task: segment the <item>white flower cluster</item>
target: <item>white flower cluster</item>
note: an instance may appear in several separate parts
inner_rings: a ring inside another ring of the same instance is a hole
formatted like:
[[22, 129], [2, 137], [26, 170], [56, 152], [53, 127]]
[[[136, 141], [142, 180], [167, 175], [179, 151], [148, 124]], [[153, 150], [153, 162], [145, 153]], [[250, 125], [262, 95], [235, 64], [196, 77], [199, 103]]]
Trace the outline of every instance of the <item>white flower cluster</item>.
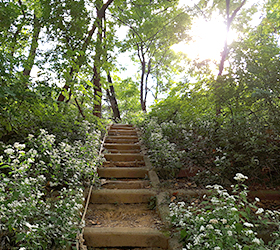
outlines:
[[243, 175], [242, 173], [237, 173], [235, 177], [233, 178], [237, 181], [242, 182], [248, 179], [248, 177]]
[[[243, 249], [242, 242], [250, 242], [252, 249], [259, 249], [264, 246], [264, 242], [261, 239], [257, 238], [256, 227], [254, 224], [248, 221], [244, 220], [244, 211], [247, 211], [244, 206], [254, 206], [246, 200], [246, 196], [242, 193], [233, 195], [229, 194], [228, 191], [219, 185], [207, 186], [207, 188], [212, 190], [212, 195], [203, 195], [203, 202], [200, 204], [189, 205], [183, 202], [177, 203], [173, 203], [169, 204], [171, 223], [181, 231], [181, 235], [185, 242], [185, 249], [234, 249]], [[264, 209], [260, 208], [256, 210], [256, 215], [258, 216], [265, 213]], [[244, 176], [238, 174], [237, 177], [241, 180], [245, 180]], [[274, 216], [276, 214], [271, 212]]]
[[[21, 249], [33, 249], [33, 246], [40, 246], [44, 244], [52, 245], [54, 240], [60, 238], [64, 238], [68, 241], [74, 241], [77, 230], [80, 226], [80, 218], [83, 206], [82, 204], [84, 200], [82, 187], [82, 181], [92, 179], [96, 174], [96, 168], [104, 158], [98, 155], [100, 140], [100, 133], [87, 131], [84, 135], [85, 142], [77, 141], [70, 143], [67, 141], [56, 143], [54, 135], [51, 135], [45, 130], [41, 128], [39, 137], [30, 134], [28, 138], [33, 148], [28, 150], [26, 145], [17, 142], [12, 145], [5, 146], [4, 153], [0, 158], [0, 164], [10, 168], [9, 174], [0, 179], [0, 216], [1, 220], [0, 227], [1, 232], [9, 232], [9, 228], [14, 227], [14, 233], [21, 232]], [[59, 185], [67, 187], [57, 191], [49, 193], [45, 187], [52, 188]], [[89, 128], [89, 123], [85, 125]]]

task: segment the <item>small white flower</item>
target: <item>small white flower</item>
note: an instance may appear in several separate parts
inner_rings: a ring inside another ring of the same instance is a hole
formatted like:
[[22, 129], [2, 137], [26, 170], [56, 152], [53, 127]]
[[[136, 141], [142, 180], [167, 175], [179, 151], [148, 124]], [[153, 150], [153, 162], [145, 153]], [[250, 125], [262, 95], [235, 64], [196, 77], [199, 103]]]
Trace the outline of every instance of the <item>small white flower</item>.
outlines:
[[237, 243], [236, 242], [235, 247], [240, 250], [242, 249], [242, 246]]
[[220, 185], [215, 184], [214, 186], [213, 184], [213, 188], [216, 190], [219, 190], [224, 188]]
[[25, 144], [21, 144], [17, 142], [15, 142], [14, 145], [14, 147], [20, 150], [24, 149], [25, 148]]
[[12, 148], [8, 148], [4, 150], [5, 153], [10, 155], [14, 153], [14, 150]]
[[213, 204], [217, 204], [221, 202], [220, 201], [217, 197], [212, 197], [211, 201]]
[[238, 209], [234, 207], [230, 209], [232, 210], [230, 211], [238, 211]]
[[200, 227], [200, 231], [204, 231], [205, 229], [205, 227], [203, 225]]
[[209, 223], [216, 224], [218, 223], [218, 220], [216, 219], [211, 219], [209, 222]]
[[209, 229], [213, 229], [215, 228], [211, 225], [206, 225], [206, 228]]
[[225, 219], [223, 219], [221, 220], [223, 224], [226, 224], [227, 222], [227, 220]]
[[256, 214], [260, 214], [264, 212], [264, 209], [262, 208], [258, 208], [258, 211], [257, 209]]
[[213, 250], [220, 250], [222, 249], [218, 246], [213, 248], [215, 249]]
[[205, 221], [204, 217], [200, 217], [200, 221]]
[[232, 236], [232, 234], [233, 236], [232, 231], [227, 231], [228, 236]]
[[254, 243], [258, 244], [259, 245], [261, 243], [259, 239], [257, 238], [255, 238], [251, 241]]
[[52, 187], [57, 186], [57, 183], [51, 182], [50, 180], [49, 184], [51, 188]]
[[248, 177], [240, 173], [237, 173], [235, 177], [233, 178], [237, 181], [242, 181], [242, 182], [246, 180], [247, 178], [248, 180]]
[[246, 237], [247, 236], [255, 233], [251, 230], [246, 230], [245, 233]]
[[32, 159], [28, 158], [27, 161], [29, 163], [33, 163], [35, 161]]
[[255, 197], [255, 201], [258, 202], [260, 202], [260, 199], [257, 197]]
[[217, 229], [215, 229], [215, 231], [218, 235], [222, 236], [221, 230]]
[[42, 129], [40, 129], [41, 134], [45, 134], [46, 132], [46, 130]]
[[255, 226], [251, 223], [246, 222], [245, 221], [244, 226], [249, 227], [253, 227]]
[[28, 134], [28, 138], [29, 140], [35, 137], [34, 136], [33, 134], [32, 134]]

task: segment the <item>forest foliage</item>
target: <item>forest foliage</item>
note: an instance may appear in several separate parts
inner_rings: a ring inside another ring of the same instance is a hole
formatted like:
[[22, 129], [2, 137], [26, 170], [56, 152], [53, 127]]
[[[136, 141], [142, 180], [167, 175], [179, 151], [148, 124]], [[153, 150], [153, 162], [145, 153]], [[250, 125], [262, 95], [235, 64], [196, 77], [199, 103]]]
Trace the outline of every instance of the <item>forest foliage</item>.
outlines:
[[[279, 24], [279, 0], [271, 0], [252, 5], [240, 0], [199, 0], [196, 4], [180, 6], [178, 0], [151, 1], [147, 0], [94, 0], [24, 0], [2, 0], [0, 4], [0, 148], [1, 207], [0, 249], [4, 243], [16, 247], [21, 246], [34, 249], [48, 249], [74, 242], [76, 229], [81, 226], [78, 221], [79, 209], [68, 209], [67, 201], [73, 207], [79, 208], [82, 188], [91, 180], [96, 180], [96, 166], [103, 161], [98, 154], [100, 140], [106, 124], [119, 121], [136, 124], [142, 128], [142, 135], [152, 162], [160, 177], [165, 179], [175, 177], [181, 168], [189, 168], [197, 173], [193, 179], [199, 184], [230, 184], [234, 175], [239, 172], [246, 174], [249, 178], [250, 183], [261, 183], [265, 185], [279, 185], [280, 180], [279, 157], [280, 130], [279, 97]], [[239, 36], [230, 45], [226, 39], [221, 52], [221, 59], [218, 63], [210, 60], [189, 60], [187, 54], [172, 51], [172, 45], [191, 40], [190, 29], [195, 18], [210, 19], [220, 14], [224, 19], [228, 31], [235, 30]], [[126, 77], [119, 57], [123, 54], [130, 54], [130, 64], [137, 66], [137, 72]], [[259, 15], [259, 22], [253, 26], [252, 19], [254, 14]], [[67, 238], [60, 242], [55, 240], [59, 234]], [[50, 225], [41, 220], [43, 215], [49, 218]], [[12, 206], [16, 213], [12, 216], [7, 209]], [[55, 225], [58, 229], [55, 236], [50, 228]], [[61, 217], [61, 209], [67, 209], [67, 213]], [[74, 219], [66, 224], [66, 216]], [[219, 73], [213, 73], [213, 63]], [[69, 225], [63, 229], [62, 224]]]

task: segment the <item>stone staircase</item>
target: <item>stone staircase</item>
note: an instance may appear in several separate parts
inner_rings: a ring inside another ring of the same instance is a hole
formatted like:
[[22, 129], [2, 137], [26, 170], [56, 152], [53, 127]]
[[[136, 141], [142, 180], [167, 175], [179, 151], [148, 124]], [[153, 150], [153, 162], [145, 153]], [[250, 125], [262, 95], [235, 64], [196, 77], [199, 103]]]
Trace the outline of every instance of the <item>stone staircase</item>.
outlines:
[[93, 190], [90, 197], [90, 202], [86, 217], [86, 226], [84, 229], [84, 239], [88, 249], [109, 248], [126, 249], [135, 248], [158, 249], [168, 249], [168, 239], [163, 232], [165, 227], [155, 209], [151, 209], [156, 203], [155, 199], [157, 195], [155, 188], [159, 181], [155, 172], [150, 170], [150, 167], [146, 157], [141, 153], [141, 149], [137, 133], [134, 127], [130, 125], [115, 124], [110, 126], [104, 145], [104, 155], [106, 159], [102, 167], [97, 170], [102, 184], [102, 188], [98, 190]]

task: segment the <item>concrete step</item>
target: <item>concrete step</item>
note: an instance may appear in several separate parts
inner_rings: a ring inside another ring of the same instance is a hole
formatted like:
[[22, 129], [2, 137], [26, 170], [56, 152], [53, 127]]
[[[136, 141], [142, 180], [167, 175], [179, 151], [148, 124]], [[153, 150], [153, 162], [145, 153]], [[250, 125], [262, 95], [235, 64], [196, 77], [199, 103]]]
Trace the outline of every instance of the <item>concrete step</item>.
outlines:
[[117, 143], [112, 144], [108, 143], [104, 143], [104, 146], [103, 147], [108, 150], [112, 149], [119, 150], [140, 150], [140, 145], [138, 144], [115, 144]]
[[85, 244], [90, 247], [158, 247], [164, 249], [168, 249], [168, 239], [164, 234], [157, 230], [149, 228], [124, 228], [120, 227], [116, 228], [110, 228], [108, 227], [100, 228], [84, 227], [84, 234]]
[[130, 153], [128, 154], [133, 154], [140, 153], [140, 150], [125, 150], [111, 149], [106, 149], [106, 151], [112, 154], [118, 154], [122, 153], [126, 154]]
[[105, 168], [114, 167], [122, 168], [131, 167], [141, 167], [145, 166], [145, 162], [143, 161], [126, 162], [114, 162], [107, 161], [103, 162], [103, 164], [104, 169]]
[[136, 168], [126, 167], [122, 168], [116, 167], [100, 167], [102, 168], [98, 168], [98, 175], [102, 178], [144, 178], [147, 176], [148, 176], [148, 170], [145, 168], [138, 167]]
[[90, 201], [92, 203], [98, 204], [105, 203], [111, 204], [114, 203], [122, 203], [129, 204], [134, 203], [132, 204], [139, 203], [149, 203], [151, 199], [151, 198], [156, 196], [156, 193], [153, 191], [145, 189], [101, 189], [99, 190], [93, 190], [91, 194]]
[[115, 180], [117, 181], [110, 180], [106, 180], [105, 183], [102, 184], [102, 188], [111, 189], [141, 189], [149, 187], [150, 183], [150, 181], [146, 180], [131, 180], [127, 181]]
[[117, 129], [135, 129], [133, 125], [129, 124], [113, 124], [109, 127], [112, 129], [112, 128]]
[[137, 136], [137, 132], [134, 130], [118, 129], [113, 129], [109, 130], [108, 134], [109, 136], [114, 135], [130, 135]]
[[137, 136], [108, 136], [107, 138], [106, 136], [105, 143], [109, 143], [124, 144], [128, 144], [135, 143], [139, 142], [139, 140]]
[[139, 161], [144, 161], [143, 155], [139, 154], [132, 154], [126, 153], [123, 153], [119, 154], [104, 154], [104, 156], [107, 161], [114, 162], [122, 162]]
[[123, 144], [121, 143], [126, 144], [130, 143], [133, 144], [139, 142], [138, 139], [128, 139], [130, 140], [124, 139], [114, 139], [108, 138], [110, 139], [106, 139], [105, 142], [108, 143], [112, 143]]

